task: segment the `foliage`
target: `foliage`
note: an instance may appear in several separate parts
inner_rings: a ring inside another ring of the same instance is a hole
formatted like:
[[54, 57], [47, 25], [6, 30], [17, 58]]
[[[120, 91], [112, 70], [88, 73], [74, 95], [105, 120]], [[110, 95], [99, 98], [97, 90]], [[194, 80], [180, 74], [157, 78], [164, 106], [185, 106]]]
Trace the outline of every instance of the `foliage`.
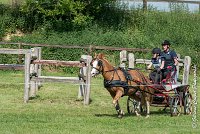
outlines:
[[25, 29], [24, 26], [24, 21], [23, 17], [20, 12], [19, 9], [20, 7], [16, 5], [15, 7], [12, 7], [9, 5], [0, 4], [0, 40], [5, 34], [10, 33], [15, 33], [16, 29], [20, 29], [21, 30]]
[[6, 30], [6, 21], [5, 17], [7, 16], [3, 15], [5, 14], [3, 13], [8, 11], [8, 7], [6, 5], [0, 4], [0, 41], [5, 34]]
[[199, 52], [200, 50], [199, 42], [200, 40], [198, 33], [200, 29], [200, 24], [197, 22], [200, 21], [200, 16], [199, 14], [195, 14], [184, 12], [174, 12], [166, 13], [154, 12], [150, 12], [146, 17], [147, 21], [148, 21], [145, 26], [141, 29], [150, 40], [151, 41], [157, 46], [162, 42], [162, 40], [166, 39], [170, 40], [170, 41], [172, 45], [170, 46], [178, 52], [178, 53], [191, 56], [192, 58], [193, 63], [199, 64], [198, 59], [194, 53]]
[[29, 28], [29, 30], [33, 30], [39, 27], [39, 25], [49, 23], [47, 24], [51, 24], [47, 27], [47, 31], [49, 29], [54, 29], [57, 31], [67, 31], [74, 30], [74, 28], [82, 28], [86, 26], [92, 21], [95, 14], [100, 11], [102, 7], [105, 3], [109, 3], [114, 0], [99, 0], [95, 1], [91, 0], [75, 0], [77, 1], [71, 0], [26, 0], [26, 4], [22, 5], [21, 12], [25, 15], [26, 27], [27, 28]]
[[5, 28], [4, 23], [2, 18], [0, 18], [0, 41], [5, 34], [5, 31], [4, 26]]
[[105, 27], [100, 27], [103, 25], [96, 24], [80, 31], [66, 32], [62, 33], [54, 32], [47, 32], [43, 29], [37, 30], [32, 35], [28, 35], [18, 38], [16, 38], [12, 41], [19, 42], [36, 43], [55, 44], [59, 44], [66, 45], [64, 44], [75, 45], [96, 45], [121, 47], [146, 48], [161, 47], [161, 43], [164, 39], [168, 39], [172, 44], [172, 49], [175, 49], [177, 53], [179, 53], [183, 56], [190, 55], [192, 59], [193, 64], [199, 64], [198, 59], [198, 54], [193, 54], [199, 52], [200, 45], [199, 44], [200, 40], [199, 36], [200, 26], [199, 22], [200, 18], [199, 14], [194, 14], [182, 12], [176, 13], [178, 12], [172, 12], [168, 13], [155, 11], [150, 11], [146, 14], [138, 10], [132, 10], [130, 14], [133, 19], [135, 25], [130, 25], [123, 29], [109, 28], [109, 26]]
[[[56, 0], [52, 1], [48, 0], [40, 0], [38, 1], [28, 0], [27, 3], [20, 8], [11, 9], [7, 7], [2, 9], [3, 13], [0, 19], [0, 27], [1, 29], [0, 36], [3, 36], [7, 32], [13, 32], [17, 29], [21, 29], [23, 31], [31, 31], [31, 34], [27, 34], [22, 37], [16, 37], [12, 38], [12, 42], [20, 42], [65, 45], [75, 45], [86, 46], [91, 45], [120, 47], [139, 48], [146, 48], [161, 47], [160, 44], [164, 39], [168, 39], [172, 44], [172, 49], [174, 49], [183, 56], [188, 55], [192, 57], [192, 64], [199, 64], [200, 39], [198, 35], [200, 30], [200, 15], [197, 13], [192, 13], [188, 12], [187, 8], [179, 6], [173, 5], [170, 12], [162, 12], [152, 8], [149, 8], [148, 12], [143, 12], [142, 8], [134, 8], [130, 10], [127, 10], [128, 6], [125, 4], [116, 3], [108, 0], [104, 1], [64, 1]], [[86, 53], [85, 50], [70, 49], [72, 55], [65, 55], [70, 52], [66, 49], [61, 51], [54, 48], [55, 54], [51, 56], [52, 60], [57, 58], [61, 60], [66, 56], [71, 56], [70, 58], [66, 57], [66, 59], [71, 59], [72, 56], [75, 59], [79, 59], [81, 54]], [[82, 19], [85, 21], [75, 21], [74, 18], [80, 13], [83, 15], [90, 16], [88, 20]], [[43, 48], [45, 58], [51, 58], [47, 55], [50, 54], [52, 49]], [[72, 6], [68, 3], [67, 6], [62, 6], [62, 2], [66, 4], [66, 2], [71, 2]], [[70, 21], [67, 21], [69, 14], [73, 14]], [[144, 58], [150, 58], [148, 54]], [[55, 55], [63, 55], [60, 57]], [[78, 7], [74, 5], [79, 5]], [[16, 12], [20, 10], [20, 12]]]
[[107, 28], [109, 29], [111, 28], [115, 30], [123, 30], [127, 28], [132, 25], [134, 25], [134, 22], [132, 21], [133, 17], [129, 10], [126, 9], [128, 9], [128, 5], [126, 4], [122, 4], [118, 2], [116, 2], [109, 5], [102, 7], [102, 10], [101, 10], [93, 16], [95, 16], [95, 21], [100, 27], [104, 27], [106, 30]]

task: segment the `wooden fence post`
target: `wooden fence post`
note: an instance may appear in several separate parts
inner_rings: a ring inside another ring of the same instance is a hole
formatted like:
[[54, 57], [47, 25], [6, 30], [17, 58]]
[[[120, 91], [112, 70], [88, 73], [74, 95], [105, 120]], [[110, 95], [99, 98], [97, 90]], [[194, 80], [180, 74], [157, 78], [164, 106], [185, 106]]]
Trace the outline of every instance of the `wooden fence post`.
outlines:
[[[38, 81], [35, 81], [30, 79], [30, 97], [36, 97], [36, 93], [38, 90]], [[33, 77], [38, 77], [38, 69], [39, 65], [37, 64], [30, 64], [30, 73], [32, 76]], [[34, 47], [36, 48], [32, 48], [31, 51], [32, 52], [31, 55], [32, 60], [37, 60], [35, 59], [39, 60], [39, 50], [40, 48], [38, 47]]]
[[182, 84], [188, 84], [189, 77], [189, 73], [191, 62], [191, 57], [187, 56], [185, 56], [184, 61], [184, 66], [183, 77]]
[[[37, 60], [41, 60], [41, 47], [36, 47], [36, 52], [35, 52], [37, 59]], [[41, 69], [42, 69], [40, 64], [36, 64], [35, 66], [37, 75], [39, 78], [41, 75]], [[41, 81], [38, 81], [36, 82], [37, 86], [37, 90], [42, 86]]]
[[24, 67], [25, 74], [25, 78], [24, 82], [25, 80], [24, 91], [24, 102], [27, 103], [29, 99], [29, 92], [30, 84], [29, 86], [30, 82], [30, 69], [31, 55], [31, 51], [27, 51], [25, 54], [25, 69]]
[[127, 66], [125, 65], [127, 64], [123, 63], [127, 61], [127, 51], [126, 50], [122, 50], [120, 53], [120, 67], [125, 68]]
[[[35, 81], [31, 80], [31, 77], [30, 79], [30, 91], [29, 96], [31, 97], [35, 97], [36, 95], [36, 85]], [[31, 63], [30, 66], [30, 75], [33, 75], [35, 72], [35, 65]], [[31, 48], [31, 59], [32, 61], [34, 56], [35, 58], [35, 48]]]
[[[86, 86], [85, 84], [81, 83], [79, 87], [78, 98], [78, 99], [82, 99], [82, 98], [84, 95], [84, 90]], [[86, 77], [86, 73], [87, 67], [85, 66], [86, 67], [81, 67], [80, 69], [80, 73], [81, 77]], [[86, 61], [87, 59], [87, 55], [82, 55], [81, 58], [82, 59]], [[82, 80], [84, 79], [79, 77], [80, 80]]]
[[86, 76], [86, 87], [84, 99], [84, 104], [87, 105], [90, 103], [90, 90], [91, 84], [90, 86], [91, 82], [91, 68], [90, 63], [92, 60], [92, 56], [89, 56], [88, 54], [87, 58], [86, 67], [87, 65]]
[[134, 68], [135, 66], [135, 58], [133, 53], [129, 53], [128, 55], [128, 59], [129, 63], [128, 68]]

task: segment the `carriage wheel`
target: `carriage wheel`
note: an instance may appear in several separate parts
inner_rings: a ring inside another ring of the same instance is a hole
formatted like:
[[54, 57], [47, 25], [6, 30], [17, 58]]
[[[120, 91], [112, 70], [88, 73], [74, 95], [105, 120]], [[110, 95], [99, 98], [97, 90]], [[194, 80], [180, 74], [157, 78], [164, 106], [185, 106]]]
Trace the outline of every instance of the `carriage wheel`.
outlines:
[[172, 98], [171, 96], [170, 103], [170, 110], [171, 116], [179, 116], [181, 112], [181, 107], [180, 102], [181, 104], [180, 100], [180, 96], [173, 96]]
[[184, 98], [184, 114], [187, 114], [188, 115], [192, 113], [192, 95], [189, 93], [187, 93]]
[[127, 110], [129, 114], [131, 114], [135, 113], [136, 109], [139, 113], [142, 112], [142, 109], [140, 105], [140, 102], [139, 102], [135, 100], [130, 97], [128, 97], [127, 102]]

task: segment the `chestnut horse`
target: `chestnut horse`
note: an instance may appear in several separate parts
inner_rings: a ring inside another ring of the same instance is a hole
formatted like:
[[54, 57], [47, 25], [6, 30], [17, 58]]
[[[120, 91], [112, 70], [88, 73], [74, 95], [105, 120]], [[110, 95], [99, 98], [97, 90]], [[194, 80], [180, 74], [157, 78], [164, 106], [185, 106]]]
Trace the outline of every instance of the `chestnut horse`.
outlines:
[[[119, 103], [119, 99], [123, 96], [129, 96], [134, 99], [141, 102], [141, 105], [146, 107], [146, 117], [149, 117], [150, 111], [150, 104], [152, 100], [152, 95], [155, 91], [147, 86], [146, 85], [151, 82], [146, 78], [145, 77], [142, 73], [137, 70], [131, 69], [133, 70], [124, 70], [121, 68], [116, 68], [111, 65], [104, 57], [104, 55], [100, 53], [101, 54], [95, 55], [95, 56], [91, 63], [92, 68], [91, 73], [92, 77], [93, 77], [101, 73], [103, 73], [102, 74], [104, 78], [104, 85], [105, 87], [109, 92], [113, 99], [113, 103], [118, 114], [118, 117], [121, 118], [124, 114], [124, 113], [120, 108]], [[137, 90], [141, 92], [141, 96], [136, 95]], [[135, 111], [136, 115], [141, 115]]]

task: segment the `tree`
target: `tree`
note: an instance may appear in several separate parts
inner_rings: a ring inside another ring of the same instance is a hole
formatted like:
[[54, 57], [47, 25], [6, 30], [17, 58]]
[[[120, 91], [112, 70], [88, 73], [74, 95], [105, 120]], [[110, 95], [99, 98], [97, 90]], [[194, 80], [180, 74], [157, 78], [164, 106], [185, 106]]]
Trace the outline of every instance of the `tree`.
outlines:
[[[76, 27], [81, 27], [86, 25], [91, 21], [94, 19], [96, 13], [98, 13], [105, 5], [109, 5], [109, 3], [116, 1], [114, 0], [26, 0], [25, 4], [22, 6], [21, 11], [25, 14], [23, 15], [27, 16], [28, 22], [30, 19], [28, 18], [32, 18], [32, 19], [36, 18], [41, 21], [51, 21], [51, 23], [55, 25], [63, 23], [62, 25], [69, 25], [69, 27], [75, 26]], [[35, 22], [35, 20], [31, 20], [31, 21]]]

